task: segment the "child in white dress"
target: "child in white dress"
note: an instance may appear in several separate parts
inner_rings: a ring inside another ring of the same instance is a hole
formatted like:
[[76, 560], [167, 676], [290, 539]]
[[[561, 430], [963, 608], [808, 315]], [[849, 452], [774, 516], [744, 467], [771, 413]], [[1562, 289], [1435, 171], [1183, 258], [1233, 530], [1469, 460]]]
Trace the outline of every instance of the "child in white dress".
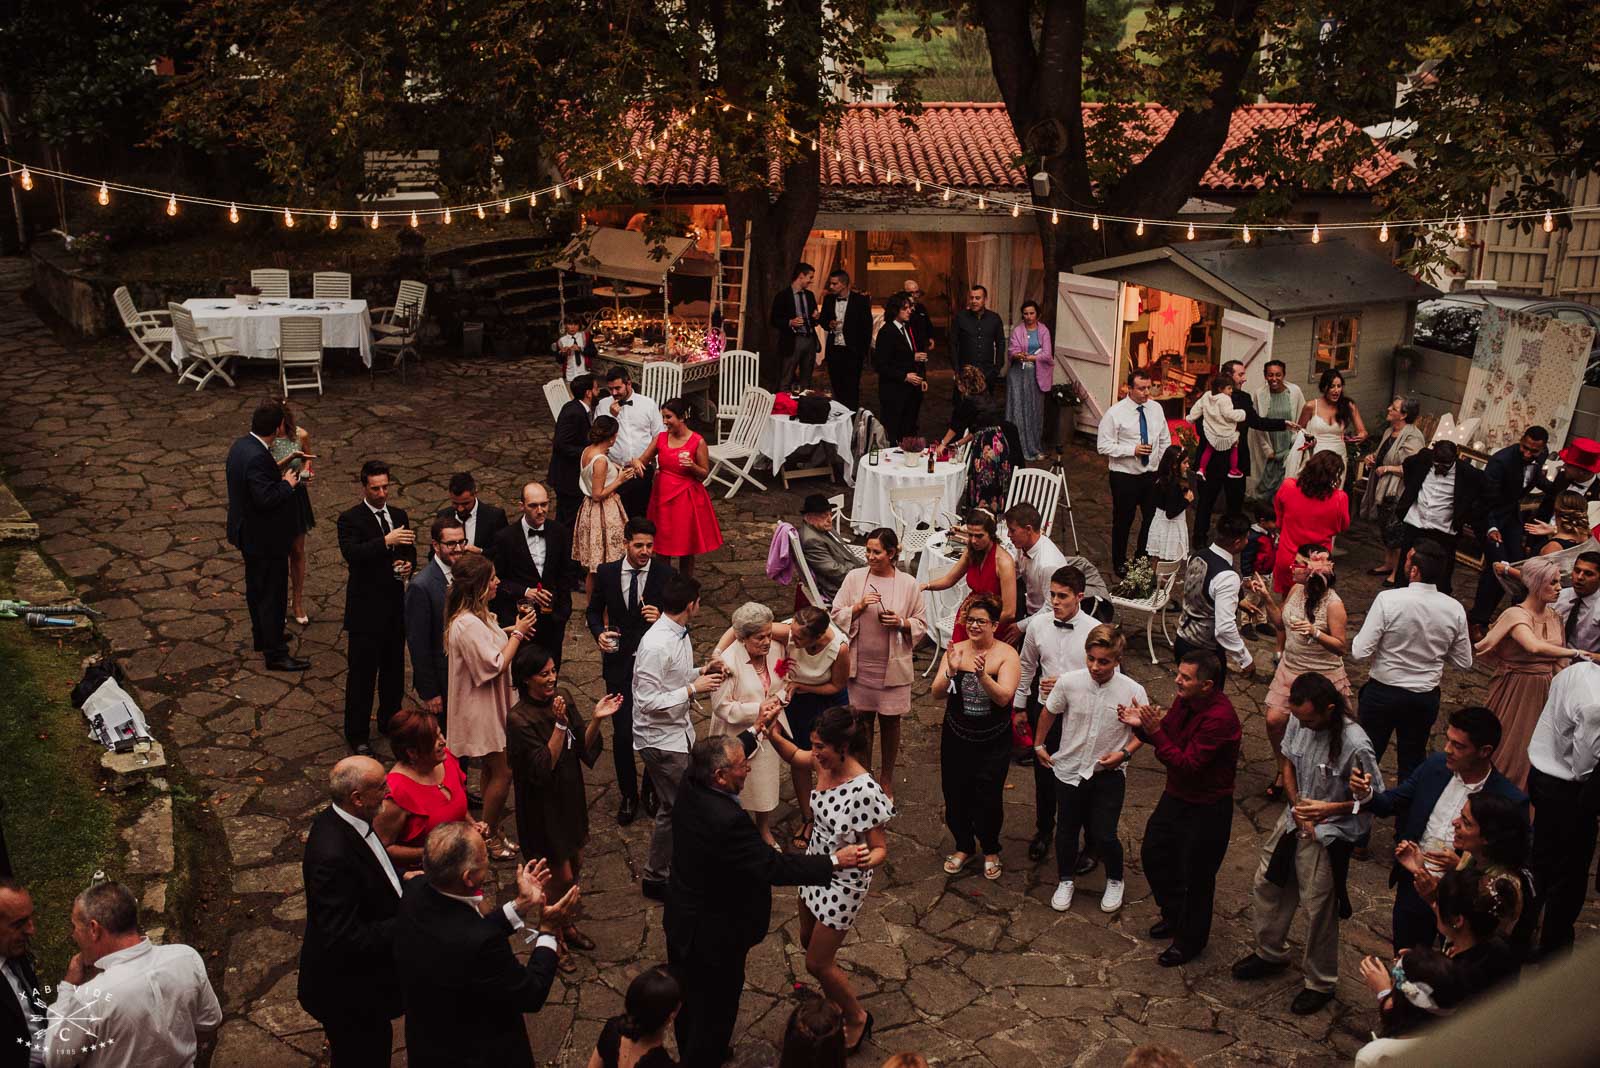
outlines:
[[1214, 454], [1225, 450], [1229, 452], [1229, 478], [1243, 478], [1238, 462], [1240, 439], [1238, 424], [1246, 419], [1245, 411], [1233, 406], [1233, 384], [1230, 376], [1219, 374], [1213, 378], [1209, 393], [1194, 404], [1187, 417], [1192, 422], [1203, 425], [1207, 444], [1200, 455], [1197, 473], [1199, 478], [1204, 479], [1211, 459]]

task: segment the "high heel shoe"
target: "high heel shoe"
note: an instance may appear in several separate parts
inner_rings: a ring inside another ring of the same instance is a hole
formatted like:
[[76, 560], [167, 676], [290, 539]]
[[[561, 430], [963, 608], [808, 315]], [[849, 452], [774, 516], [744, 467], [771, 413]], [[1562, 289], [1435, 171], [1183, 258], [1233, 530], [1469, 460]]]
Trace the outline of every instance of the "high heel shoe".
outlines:
[[872, 1013], [868, 1010], [866, 1020], [861, 1034], [854, 1043], [847, 1049], [847, 1055], [854, 1055], [871, 1035], [874, 1024], [874, 1019]]

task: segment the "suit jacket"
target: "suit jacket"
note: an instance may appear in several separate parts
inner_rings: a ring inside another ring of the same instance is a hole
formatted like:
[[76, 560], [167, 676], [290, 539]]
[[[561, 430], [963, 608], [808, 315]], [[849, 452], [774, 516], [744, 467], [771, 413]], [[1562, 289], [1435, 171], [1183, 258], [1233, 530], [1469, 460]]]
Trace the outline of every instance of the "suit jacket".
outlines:
[[[652, 625], [638, 610], [628, 611], [622, 583], [625, 558], [601, 564], [595, 571], [596, 592], [589, 600], [586, 612], [586, 622], [592, 634], [597, 637], [610, 625], [619, 632], [619, 648], [616, 653], [604, 654], [605, 662], [631, 660], [644, 634]], [[666, 583], [674, 573], [672, 566], [660, 557], [654, 557], [640, 591], [639, 605], [651, 604], [659, 608]]]
[[[1374, 794], [1361, 808], [1380, 817], [1391, 816], [1400, 805], [1409, 805], [1404, 827], [1398, 839], [1421, 843], [1432, 811], [1453, 775], [1446, 765], [1445, 753], [1430, 754], [1405, 780], [1389, 790]], [[1499, 771], [1492, 768], [1482, 791], [1505, 797], [1521, 805], [1526, 817], [1528, 797]], [[1391, 874], [1391, 886], [1395, 883], [1402, 868], [1396, 863]]]
[[402, 1013], [401, 992], [394, 972], [393, 933], [400, 900], [376, 856], [358, 833], [329, 807], [313, 818], [303, 857], [303, 876], [306, 895], [306, 924], [300, 957], [298, 995], [300, 1003], [310, 1015], [322, 1021], [352, 1017], [392, 1019]]
[[419, 697], [425, 701], [447, 696], [448, 661], [443, 642], [443, 630], [448, 586], [442, 569], [435, 558], [416, 575], [406, 589], [404, 599], [404, 612], [406, 641], [412, 666], [413, 687]]
[[558, 495], [573, 496], [580, 494], [579, 475], [581, 456], [588, 443], [588, 436], [592, 422], [592, 414], [578, 399], [571, 399], [564, 404], [556, 420], [552, 454], [547, 473], [548, 482]]
[[295, 489], [284, 480], [268, 448], [248, 433], [234, 441], [226, 459], [226, 480], [228, 496], [227, 540], [247, 556], [286, 557], [298, 532], [298, 512], [294, 500]]
[[[27, 1068], [30, 1056], [29, 1034], [22, 1006], [13, 995], [8, 980], [0, 991], [0, 1068]], [[25, 956], [16, 960], [23, 984], [30, 997], [45, 1000], [32, 961]], [[0, 966], [6, 966], [7, 962], [0, 959]]]
[[[1484, 481], [1482, 504], [1485, 520], [1483, 534], [1491, 527], [1504, 531], [1519, 523], [1520, 502], [1541, 484], [1540, 472], [1545, 458], [1543, 453], [1530, 464], [1524, 463], [1519, 444], [1513, 444], [1497, 451], [1491, 456], [1482, 473]], [[1535, 466], [1535, 478], [1525, 483], [1525, 473], [1528, 466]]]
[[[871, 347], [873, 322], [870, 297], [855, 291], [849, 291], [843, 299], [845, 306], [841, 309], [837, 307], [841, 299], [830, 294], [823, 299], [819, 309], [818, 318], [824, 329], [833, 318], [842, 320], [845, 349], [858, 360], [864, 359]], [[827, 353], [831, 357], [838, 347], [833, 340], [833, 334], [829, 330]]]
[[[415, 564], [415, 545], [385, 546], [382, 524], [363, 500], [339, 515], [337, 522], [338, 543], [349, 572], [343, 627], [349, 632], [375, 632], [395, 627], [403, 620], [405, 583], [393, 570], [395, 562], [403, 560]], [[408, 517], [403, 510], [391, 505], [387, 509], [394, 529], [408, 526]]]
[[557, 952], [547, 947], [536, 948], [524, 966], [516, 961], [509, 940], [514, 930], [500, 908], [485, 916], [434, 889], [423, 876], [408, 881], [392, 936], [395, 969], [403, 995], [408, 1063], [414, 1068], [532, 1068], [534, 1062], [523, 1014], [537, 1011], [544, 1005], [557, 972]]
[[[507, 513], [502, 509], [486, 503], [480, 499], [477, 504], [477, 517], [471, 544], [486, 553], [489, 551], [500, 531], [506, 528], [508, 521]], [[457, 515], [454, 505], [449, 505], [436, 512], [436, 518], [453, 517]]]
[[917, 351], [931, 352], [935, 342], [932, 320], [924, 304], [915, 303], [907, 325]]
[[535, 640], [547, 648], [558, 648], [567, 622], [572, 612], [571, 595], [575, 563], [571, 556], [571, 532], [552, 517], [546, 520], [546, 565], [543, 573], [534, 565], [521, 519], [511, 524], [498, 535], [490, 554], [500, 581], [499, 593], [491, 605], [502, 627], [515, 622], [517, 605], [527, 590], [540, 585], [553, 594], [552, 612], [540, 614], [535, 630]]
[[[776, 333], [780, 353], [787, 354], [792, 351], [795, 339], [798, 335], [790, 324], [790, 320], [795, 317], [795, 308], [794, 291], [791, 286], [785, 284], [774, 296], [769, 316], [769, 325]], [[802, 291], [803, 299], [813, 325], [817, 323], [817, 297], [810, 289]]]
[[[1535, 513], [1537, 518], [1546, 522], [1553, 521], [1557, 504], [1562, 494], [1572, 490], [1574, 485], [1563, 470], [1558, 472], [1554, 479], [1540, 479], [1538, 485], [1542, 492], [1542, 498]], [[1589, 502], [1600, 498], [1600, 479], [1595, 479], [1582, 494]]]
[[764, 939], [770, 925], [772, 886], [821, 885], [830, 882], [833, 871], [831, 857], [777, 853], [764, 843], [736, 797], [686, 779], [671, 814], [673, 850], [665, 915], [665, 927], [671, 959], [710, 962], [740, 959]]
[[[1454, 532], [1459, 533], [1463, 525], [1473, 519], [1483, 497], [1484, 475], [1467, 459], [1458, 459], [1456, 463], [1455, 493], [1452, 526]], [[1422, 450], [1405, 461], [1403, 465], [1403, 488], [1393, 513], [1396, 518], [1403, 521], [1419, 495], [1422, 485], [1433, 464], [1432, 448]]]
[[[1234, 407], [1245, 411], [1246, 419], [1236, 425], [1242, 438], [1247, 437], [1245, 430], [1278, 431], [1287, 429], [1287, 420], [1283, 419], [1263, 417], [1257, 411], [1250, 393], [1237, 388], [1232, 395]], [[1247, 447], [1238, 450], [1238, 464], [1240, 472], [1247, 477], [1252, 473], [1250, 451]], [[1207, 435], [1202, 421], [1197, 420], [1195, 424], [1199, 443], [1199, 451], [1203, 451], [1208, 445]], [[1225, 472], [1228, 459], [1228, 451], [1218, 451], [1213, 454], [1212, 465], [1222, 464], [1221, 470]]]
[[884, 323], [878, 332], [873, 351], [873, 364], [880, 377], [880, 384], [885, 381], [904, 386], [904, 375], [919, 372], [915, 354], [910, 342], [910, 323], [906, 324], [908, 328], [907, 334], [903, 335], [892, 319]]
[[796, 525], [802, 552], [822, 594], [831, 601], [848, 573], [864, 563], [850, 552], [843, 541], [831, 531], [819, 530], [807, 522], [802, 521]]

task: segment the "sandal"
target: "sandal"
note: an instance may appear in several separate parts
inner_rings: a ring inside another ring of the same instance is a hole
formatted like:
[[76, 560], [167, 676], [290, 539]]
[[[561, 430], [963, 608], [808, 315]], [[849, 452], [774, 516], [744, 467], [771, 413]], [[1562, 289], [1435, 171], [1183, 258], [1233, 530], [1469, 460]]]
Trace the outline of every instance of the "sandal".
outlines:
[[805, 849], [809, 846], [815, 821], [810, 817], [806, 817], [791, 838], [791, 845], [797, 849]]
[[574, 973], [577, 969], [577, 963], [575, 957], [569, 952], [563, 950], [559, 953], [557, 967], [560, 972], [567, 974]]
[[593, 951], [596, 947], [595, 942], [574, 927], [567, 927], [563, 933], [563, 939], [567, 945], [586, 952]]
[[973, 855], [959, 852], [955, 852], [945, 858], [943, 869], [946, 874], [953, 875], [959, 874], [973, 859]]
[[985, 858], [983, 873], [986, 880], [993, 881], [1001, 877], [1003, 870], [1002, 864], [997, 855], [995, 858]]
[[518, 847], [503, 835], [497, 835], [486, 843], [490, 857], [495, 860], [510, 860], [518, 857]]

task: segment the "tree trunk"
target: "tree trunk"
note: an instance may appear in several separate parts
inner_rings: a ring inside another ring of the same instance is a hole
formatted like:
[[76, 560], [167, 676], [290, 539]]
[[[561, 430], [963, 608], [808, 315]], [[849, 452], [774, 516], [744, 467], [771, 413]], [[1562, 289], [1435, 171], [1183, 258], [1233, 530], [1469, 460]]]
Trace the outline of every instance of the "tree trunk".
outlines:
[[791, 283], [793, 269], [800, 259], [816, 216], [819, 199], [818, 163], [815, 154], [808, 151], [784, 170], [784, 193], [771, 201], [765, 188], [730, 191], [726, 199], [734, 235], [742, 234], [744, 221], [750, 224], [749, 286], [746, 295], [745, 333], [741, 338], [744, 348], [761, 354], [761, 375], [763, 382], [774, 382], [778, 373], [777, 336], [768, 323], [773, 298]]
[[[12, 121], [13, 95], [8, 91], [0, 89], [0, 144], [3, 144], [6, 155], [14, 157], [16, 153], [12, 138]], [[29, 237], [23, 204], [17, 183], [8, 181], [17, 231], [19, 251], [26, 251], [29, 243]]]

